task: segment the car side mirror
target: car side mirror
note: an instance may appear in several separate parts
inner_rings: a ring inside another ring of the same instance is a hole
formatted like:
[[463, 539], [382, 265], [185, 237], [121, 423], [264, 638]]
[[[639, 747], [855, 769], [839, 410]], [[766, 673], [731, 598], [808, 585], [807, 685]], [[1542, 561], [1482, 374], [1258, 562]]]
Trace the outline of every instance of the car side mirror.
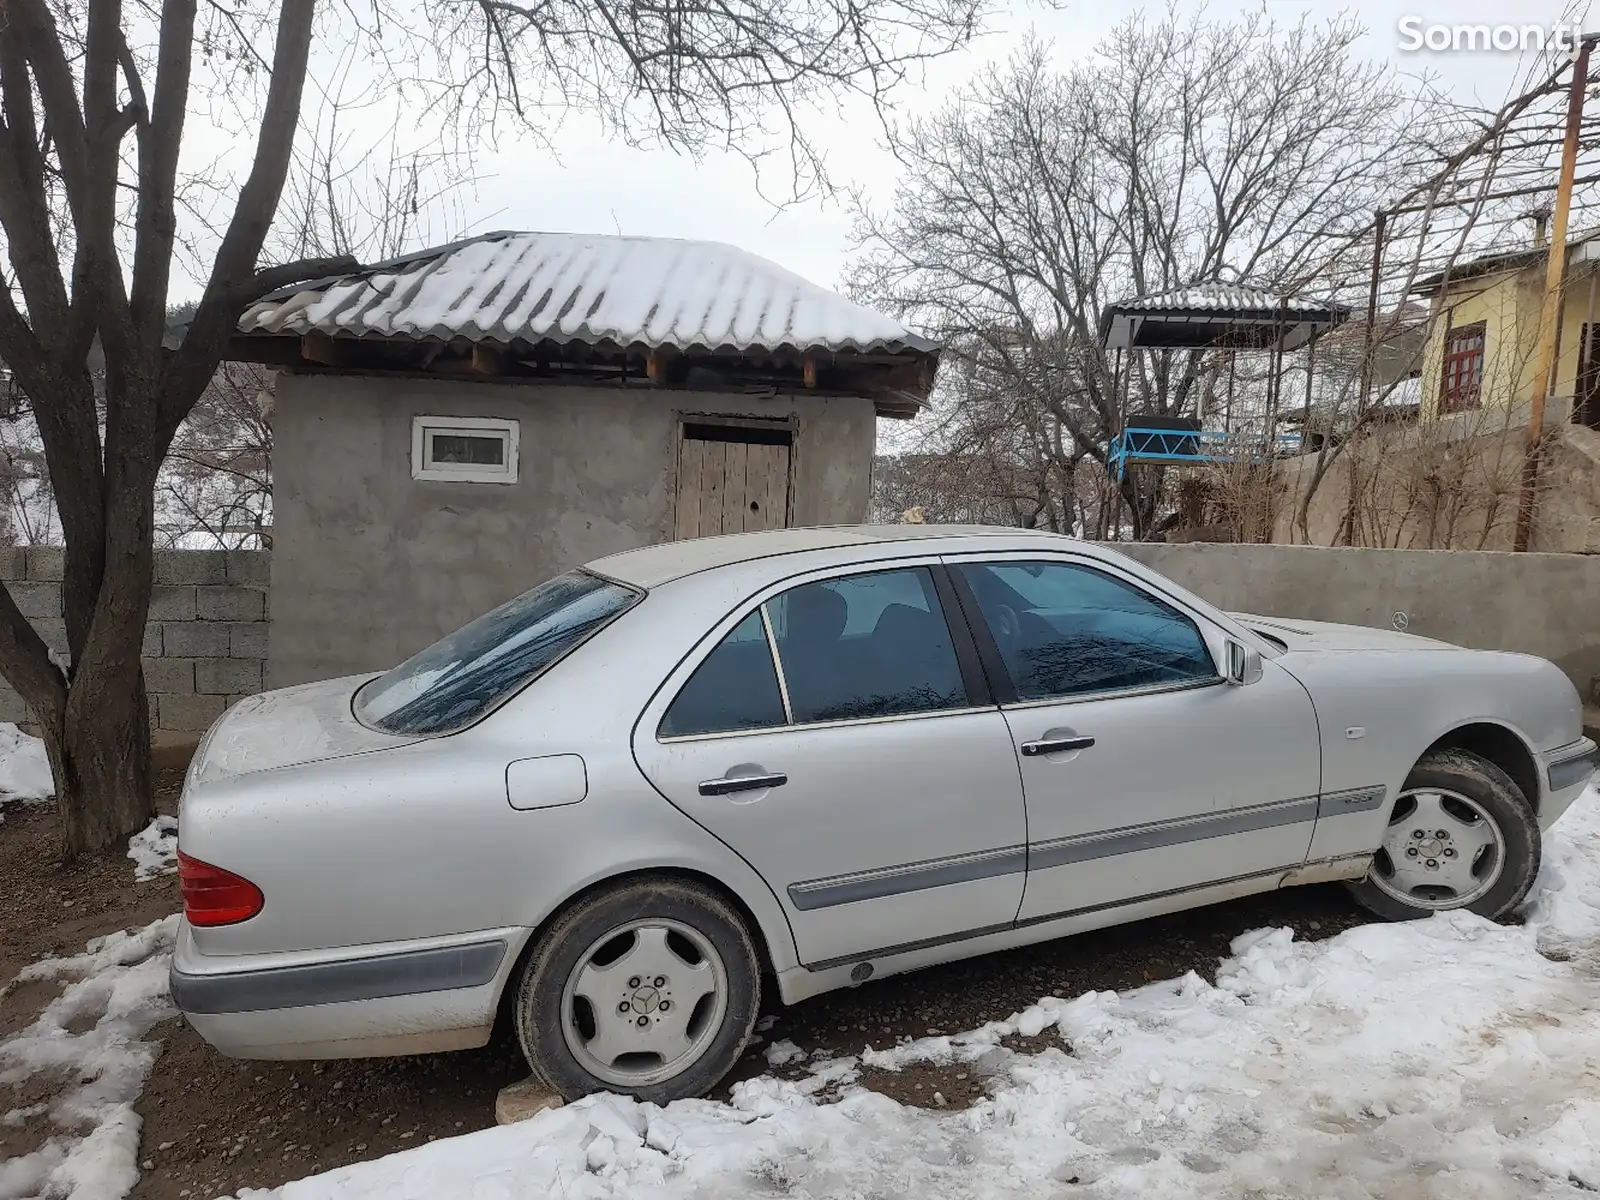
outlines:
[[1260, 652], [1235, 640], [1229, 639], [1226, 643], [1226, 665], [1225, 678], [1230, 685], [1241, 686], [1255, 683], [1261, 679], [1263, 672], [1263, 664]]

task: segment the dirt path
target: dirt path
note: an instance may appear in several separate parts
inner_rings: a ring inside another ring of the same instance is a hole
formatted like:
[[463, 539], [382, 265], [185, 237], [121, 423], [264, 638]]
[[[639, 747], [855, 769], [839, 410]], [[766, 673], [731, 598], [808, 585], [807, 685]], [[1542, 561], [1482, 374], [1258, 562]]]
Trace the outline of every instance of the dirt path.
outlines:
[[[165, 1045], [137, 1109], [143, 1119], [140, 1158], [145, 1165], [134, 1200], [197, 1200], [267, 1186], [493, 1124], [494, 1093], [527, 1073], [512, 1039], [503, 1034], [484, 1050], [416, 1058], [315, 1063], [245, 1063], [218, 1056], [179, 1020], [154, 1030]], [[1125, 989], [1194, 970], [1209, 977], [1235, 935], [1262, 925], [1291, 924], [1303, 938], [1327, 937], [1363, 919], [1338, 888], [1298, 889], [867, 984], [783, 1011], [769, 996], [766, 1039], [854, 1054], [868, 1044], [882, 1048], [902, 1038], [957, 1031], [1017, 1012], [1042, 995]], [[108, 856], [65, 870], [59, 867], [49, 806], [9, 811], [0, 829], [0, 980], [41, 956], [77, 953], [89, 938], [153, 920], [179, 907], [174, 879], [135, 885], [130, 861]], [[982, 1080], [930, 1068], [867, 1076], [862, 1081], [910, 1104], [932, 1105], [935, 1091], [953, 1108], [982, 1095]], [[56, 994], [56, 985], [36, 985], [0, 997], [0, 1037], [23, 1026]], [[26, 1152], [47, 1133], [37, 1120], [0, 1128], [0, 1159]], [[183, 768], [180, 760], [161, 765], [162, 809], [172, 811]], [[729, 1083], [768, 1071], [762, 1045], [748, 1053]], [[47, 1098], [38, 1096], [0, 1087], [0, 1113]]]
[[[511, 1038], [502, 1036], [484, 1050], [416, 1058], [315, 1063], [243, 1063], [217, 1056], [189, 1029], [179, 1026], [168, 1031], [166, 1047], [139, 1107], [145, 1121], [142, 1152], [152, 1164], [133, 1193], [135, 1200], [189, 1200], [226, 1194], [247, 1186], [265, 1187], [493, 1124], [494, 1093], [527, 1073]], [[783, 1010], [769, 999], [766, 1008], [775, 1019], [764, 1038], [854, 1054], [866, 1044], [882, 1047], [935, 1030], [950, 1033], [1013, 1014], [1043, 995], [1126, 989], [1193, 970], [1209, 977], [1235, 935], [1266, 924], [1290, 924], [1309, 939], [1330, 936], [1363, 920], [1336, 887], [1286, 892], [876, 982]], [[932, 1068], [866, 1075], [862, 1082], [906, 1102], [931, 1107], [935, 1091], [952, 1107], [962, 1107], [982, 1093], [983, 1083], [958, 1069]], [[763, 1045], [748, 1053], [729, 1082], [766, 1072]]]

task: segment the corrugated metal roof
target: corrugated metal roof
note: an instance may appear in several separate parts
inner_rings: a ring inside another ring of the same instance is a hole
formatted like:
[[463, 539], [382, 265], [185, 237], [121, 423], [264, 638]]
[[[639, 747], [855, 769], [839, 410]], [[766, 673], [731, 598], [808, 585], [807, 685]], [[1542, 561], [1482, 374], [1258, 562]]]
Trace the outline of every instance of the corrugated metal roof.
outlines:
[[1270, 342], [1288, 350], [1303, 346], [1349, 317], [1350, 307], [1331, 301], [1284, 295], [1245, 285], [1207, 282], [1108, 304], [1099, 316], [1101, 343], [1107, 348], [1151, 347], [1166, 348], [1232, 345], [1263, 348]]
[[721, 243], [650, 237], [498, 232], [412, 255], [353, 274], [287, 288], [253, 305], [240, 320], [240, 333], [422, 340], [466, 339], [505, 345], [546, 341], [707, 350], [933, 352], [938, 344], [913, 333], [895, 321], [814, 284], [764, 258]]
[[1255, 312], [1277, 309], [1281, 306], [1290, 311], [1339, 313], [1349, 311], [1346, 306], [1334, 302], [1293, 296], [1284, 296], [1261, 289], [1241, 285], [1214, 282], [1193, 285], [1158, 294], [1133, 298], [1116, 303], [1110, 308], [1125, 311], [1176, 310], [1238, 311]]

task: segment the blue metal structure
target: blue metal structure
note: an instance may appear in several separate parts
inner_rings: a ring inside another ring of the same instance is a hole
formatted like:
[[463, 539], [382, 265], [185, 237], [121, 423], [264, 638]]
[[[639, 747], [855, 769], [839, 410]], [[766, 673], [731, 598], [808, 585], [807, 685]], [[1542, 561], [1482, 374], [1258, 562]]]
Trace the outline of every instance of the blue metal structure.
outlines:
[[1260, 461], [1281, 454], [1297, 454], [1301, 447], [1301, 434], [1287, 432], [1276, 434], [1269, 449], [1266, 439], [1256, 435], [1210, 431], [1130, 426], [1113, 438], [1108, 449], [1108, 464], [1114, 477], [1120, 481], [1124, 476], [1128, 465], [1135, 463], [1220, 463], [1240, 461]]

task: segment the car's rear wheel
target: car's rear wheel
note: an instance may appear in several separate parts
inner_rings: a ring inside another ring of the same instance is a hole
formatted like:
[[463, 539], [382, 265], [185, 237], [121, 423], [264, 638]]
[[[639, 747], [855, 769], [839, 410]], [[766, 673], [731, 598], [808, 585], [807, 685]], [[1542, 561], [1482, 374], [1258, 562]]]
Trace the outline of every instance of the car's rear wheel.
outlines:
[[651, 877], [627, 882], [584, 898], [552, 923], [526, 964], [517, 995], [516, 1024], [521, 1046], [534, 1072], [568, 1100], [597, 1091], [611, 1091], [658, 1103], [704, 1094], [733, 1067], [748, 1040], [759, 1006], [759, 962], [749, 933], [738, 913], [713, 891], [679, 879]]
[[1392, 809], [1382, 842], [1366, 879], [1349, 886], [1358, 903], [1387, 920], [1404, 920], [1462, 908], [1493, 919], [1505, 915], [1523, 900], [1537, 875], [1541, 853], [1540, 834], [1531, 804], [1505, 772], [1482, 757], [1460, 750], [1444, 750], [1427, 753], [1412, 771]]

